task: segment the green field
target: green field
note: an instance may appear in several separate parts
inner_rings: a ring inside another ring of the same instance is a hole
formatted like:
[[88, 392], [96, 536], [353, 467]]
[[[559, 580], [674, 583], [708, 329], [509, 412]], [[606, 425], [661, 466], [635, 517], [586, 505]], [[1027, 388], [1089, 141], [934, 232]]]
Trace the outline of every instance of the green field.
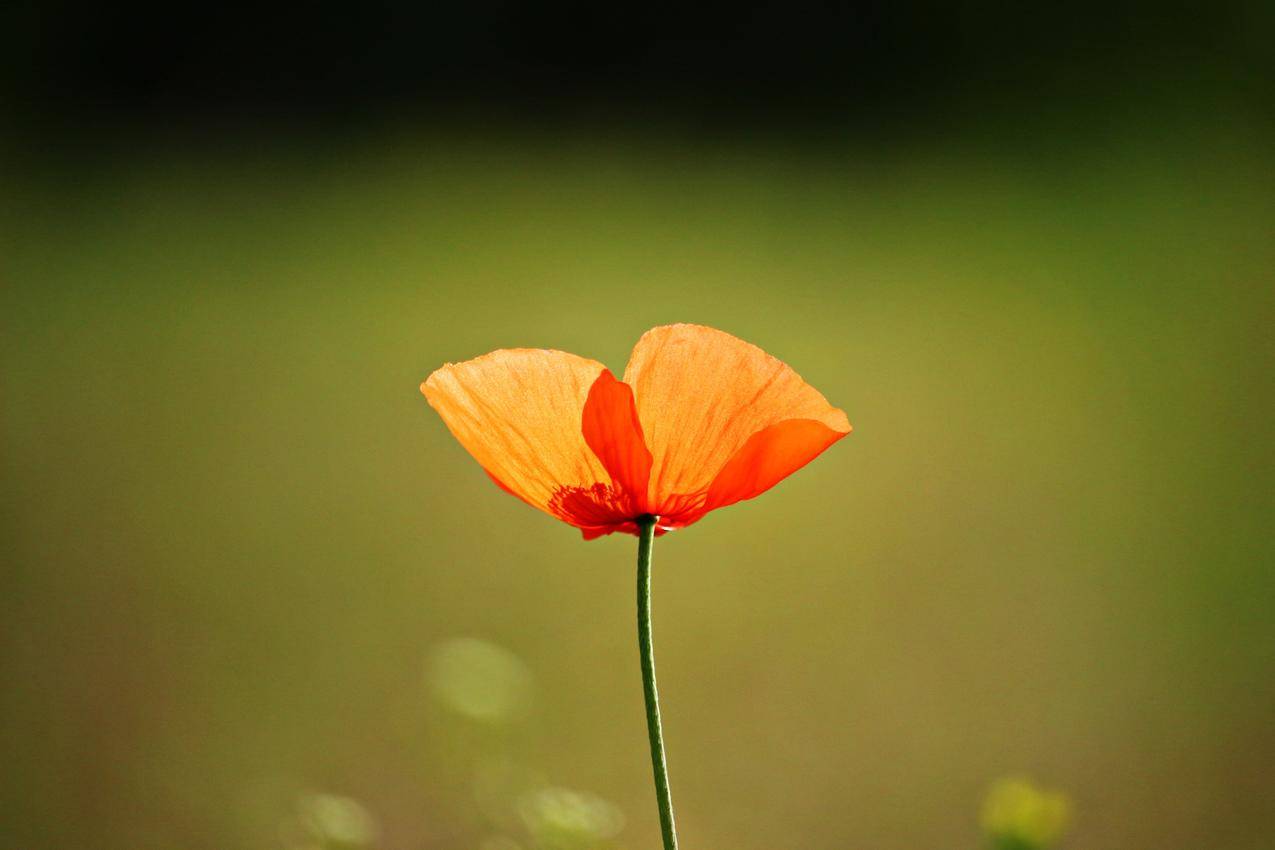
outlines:
[[629, 133], [390, 132], [322, 147], [141, 144], [69, 166], [52, 159], [13, 164], [0, 203], [0, 560], [1, 564], [0, 847], [182, 850], [371, 845], [385, 850], [649, 848], [658, 842], [633, 625], [633, 537], [591, 541], [495, 489], [419, 395], [418, 383], [437, 366], [505, 346], [564, 348], [622, 369], [634, 340], [651, 325], [687, 320], [725, 329], [783, 358], [848, 414], [856, 432], [775, 490], [656, 543], [655, 617], [671, 774], [686, 850], [978, 848], [980, 800], [995, 779], [1024, 773], [1070, 797], [1076, 850], [1260, 850], [1274, 842], [1275, 652], [1271, 370], [1275, 360], [1275, 168], [1266, 132], [1236, 121], [1102, 130], [1027, 149], [976, 138], [876, 148], [813, 147]]

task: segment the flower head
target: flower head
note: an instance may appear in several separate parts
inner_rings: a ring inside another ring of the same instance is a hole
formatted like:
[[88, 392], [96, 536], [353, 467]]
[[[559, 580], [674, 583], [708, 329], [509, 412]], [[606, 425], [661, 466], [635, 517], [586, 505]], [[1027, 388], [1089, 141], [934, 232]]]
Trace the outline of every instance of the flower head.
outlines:
[[654, 328], [640, 337], [621, 381], [598, 362], [560, 351], [525, 349], [497, 350], [479, 358], [438, 368], [420, 388], [458, 440], [503, 490], [580, 529], [586, 539], [618, 531], [636, 534], [638, 517], [658, 516], [658, 533], [691, 525], [710, 511], [759, 495], [810, 461], [852, 429], [845, 415], [783, 363], [754, 346], [721, 331], [697, 325], [679, 324]]

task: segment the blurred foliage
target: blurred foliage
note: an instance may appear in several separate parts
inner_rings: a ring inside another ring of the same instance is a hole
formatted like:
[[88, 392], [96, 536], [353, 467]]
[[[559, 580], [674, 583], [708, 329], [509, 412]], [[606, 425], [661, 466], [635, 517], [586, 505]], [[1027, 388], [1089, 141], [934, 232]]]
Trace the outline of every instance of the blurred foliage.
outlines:
[[477, 720], [495, 723], [507, 720], [524, 712], [531, 699], [532, 678], [524, 663], [514, 654], [488, 642], [472, 638], [452, 639], [434, 649], [429, 670], [429, 680], [436, 695], [454, 711]]
[[977, 847], [983, 838], [974, 817], [989, 778], [1021, 769], [1066, 788], [1080, 814], [1068, 843], [1086, 850], [1256, 848], [1275, 840], [1270, 771], [1275, 687], [1270, 363], [1275, 362], [1275, 169], [1269, 127], [1222, 104], [1155, 115], [1131, 102], [1126, 114], [1058, 114], [1057, 124], [882, 150], [828, 138], [818, 148], [623, 131], [389, 131], [361, 143], [208, 139], [182, 148], [150, 138], [66, 160], [7, 163], [0, 195], [0, 564], [1, 845], [5, 850], [374, 846], [378, 849], [652, 847], [657, 838], [633, 627], [633, 539], [590, 542], [495, 489], [423, 402], [416, 386], [436, 365], [508, 345], [564, 348], [622, 369], [630, 346], [651, 325], [690, 320], [724, 328], [782, 357], [849, 414], [856, 433], [773, 491], [660, 540], [655, 552], [655, 613], [672, 780], [686, 847]]
[[984, 801], [981, 819], [982, 826], [989, 839], [991, 850], [1043, 850], [1054, 845], [1061, 837], [1066, 828], [1070, 814], [1070, 806], [1066, 797], [1059, 793], [1042, 790], [1024, 778], [1004, 778], [993, 785]]
[[617, 808], [593, 795], [557, 788], [546, 788], [529, 794], [520, 801], [520, 811], [537, 847], [547, 850], [589, 850], [617, 834], [623, 826], [624, 820]]
[[292, 850], [361, 850], [374, 846], [377, 835], [377, 828], [371, 814], [358, 802], [349, 798], [329, 794], [313, 793], [304, 795], [298, 799], [298, 815], [296, 823], [284, 825], [296, 827], [296, 837], [289, 843]]

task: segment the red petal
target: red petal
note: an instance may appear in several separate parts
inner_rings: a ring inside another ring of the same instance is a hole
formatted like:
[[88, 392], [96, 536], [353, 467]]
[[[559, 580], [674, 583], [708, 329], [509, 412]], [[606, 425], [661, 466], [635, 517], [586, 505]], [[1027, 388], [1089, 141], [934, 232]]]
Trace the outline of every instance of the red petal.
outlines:
[[757, 496], [812, 460], [834, 443], [846, 435], [848, 431], [835, 430], [822, 422], [808, 419], [789, 419], [755, 432], [732, 457], [712, 481], [704, 508], [705, 512]]
[[647, 493], [652, 463], [652, 456], [646, 445], [632, 390], [628, 385], [616, 379], [609, 370], [604, 370], [591, 386], [582, 414], [582, 430], [585, 441], [611, 476], [613, 483], [630, 496], [635, 514], [645, 513], [647, 509]]

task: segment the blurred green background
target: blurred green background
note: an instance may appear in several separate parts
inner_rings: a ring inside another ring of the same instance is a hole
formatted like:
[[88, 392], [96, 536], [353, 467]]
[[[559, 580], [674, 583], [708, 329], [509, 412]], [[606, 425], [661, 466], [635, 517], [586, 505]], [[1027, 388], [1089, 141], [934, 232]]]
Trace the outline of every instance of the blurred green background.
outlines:
[[466, 848], [500, 850], [654, 847], [658, 841], [635, 642], [633, 537], [592, 541], [498, 491], [448, 433], [416, 388], [434, 367], [506, 346], [560, 347], [623, 369], [630, 347], [649, 326], [683, 320], [724, 328], [785, 360], [849, 414], [855, 433], [775, 490], [658, 541], [654, 609], [670, 768], [684, 846], [694, 848], [977, 848], [980, 804], [993, 781], [1023, 773], [1067, 794], [1073, 814], [1067, 847], [1256, 850], [1275, 843], [1275, 595], [1271, 438], [1275, 238], [1275, 139], [1268, 113], [1205, 88], [1181, 99], [1118, 98], [1025, 112], [991, 108], [932, 133], [877, 134], [732, 124], [383, 119], [356, 133], [290, 129], [171, 135], [141, 121], [57, 146], [10, 145], [0, 200], [0, 564], [0, 765], [0, 846], [7, 848]]

